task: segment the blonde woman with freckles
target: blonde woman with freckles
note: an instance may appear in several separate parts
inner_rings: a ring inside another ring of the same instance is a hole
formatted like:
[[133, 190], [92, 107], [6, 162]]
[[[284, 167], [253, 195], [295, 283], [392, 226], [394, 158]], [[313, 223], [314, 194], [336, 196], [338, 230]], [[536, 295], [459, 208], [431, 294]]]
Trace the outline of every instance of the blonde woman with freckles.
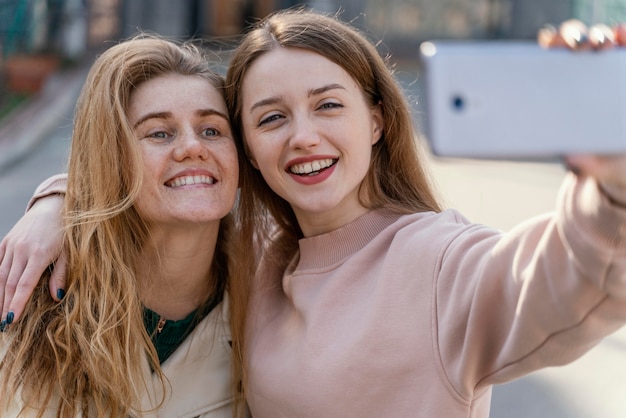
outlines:
[[[238, 394], [240, 377], [233, 376], [233, 355], [241, 338], [231, 338], [229, 302], [229, 274], [235, 258], [229, 240], [233, 221], [231, 213], [238, 187], [238, 161], [223, 93], [223, 78], [211, 70], [208, 58], [191, 44], [181, 45], [152, 36], [142, 36], [115, 45], [102, 54], [92, 67], [77, 103], [63, 211], [63, 247], [67, 260], [64, 291], [58, 294], [60, 302], [53, 301], [47, 292], [49, 275], [44, 275], [18, 321], [4, 321], [1, 337], [0, 380], [0, 416], [41, 417], [188, 417], [229, 418], [243, 414], [245, 407]], [[64, 178], [53, 178], [41, 187], [50, 193], [66, 184]]]

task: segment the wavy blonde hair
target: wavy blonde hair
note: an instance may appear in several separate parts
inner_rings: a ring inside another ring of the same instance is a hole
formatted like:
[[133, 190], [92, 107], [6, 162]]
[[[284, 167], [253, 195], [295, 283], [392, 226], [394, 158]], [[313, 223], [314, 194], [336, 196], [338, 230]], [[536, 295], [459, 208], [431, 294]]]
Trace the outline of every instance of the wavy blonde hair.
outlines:
[[[58, 417], [73, 417], [81, 413], [87, 416], [135, 416], [143, 412], [135, 410], [145, 385], [141, 372], [146, 352], [150, 364], [164, 386], [166, 379], [160, 369], [157, 354], [143, 323], [142, 306], [136, 285], [137, 269], [149, 232], [134, 207], [141, 185], [141, 159], [127, 115], [131, 95], [140, 84], [161, 75], [173, 73], [204, 78], [222, 93], [223, 78], [213, 71], [206, 56], [192, 44], [179, 44], [154, 36], [142, 35], [112, 47], [102, 54], [92, 66], [77, 103], [69, 165], [68, 186], [64, 210], [66, 230], [64, 243], [68, 254], [67, 292], [60, 305], [52, 301], [47, 290], [48, 278], [44, 275], [21, 320], [10, 326], [8, 351], [0, 363], [1, 378], [0, 389], [4, 399], [17, 388], [22, 388], [22, 397], [28, 406], [40, 409], [39, 416], [43, 416], [43, 408], [55, 408]], [[228, 286], [228, 273], [232, 258], [228, 249], [232, 219], [230, 215], [222, 221], [212, 268], [213, 292], [223, 295]], [[232, 370], [239, 370], [236, 360]], [[50, 404], [57, 398], [59, 404]]]

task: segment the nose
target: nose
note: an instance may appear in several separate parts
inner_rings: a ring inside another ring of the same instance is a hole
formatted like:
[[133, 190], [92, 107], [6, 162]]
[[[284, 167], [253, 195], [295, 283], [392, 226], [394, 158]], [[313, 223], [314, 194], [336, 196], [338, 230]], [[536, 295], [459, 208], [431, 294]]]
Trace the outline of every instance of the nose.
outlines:
[[173, 154], [175, 160], [180, 161], [187, 159], [197, 159], [206, 160], [209, 156], [209, 151], [207, 147], [206, 140], [204, 139], [192, 129], [184, 129], [179, 134], [174, 143], [175, 144]]
[[295, 115], [293, 121], [293, 129], [291, 134], [290, 143], [291, 146], [296, 149], [308, 149], [317, 146], [320, 142], [320, 138], [315, 121], [307, 115], [303, 114], [299, 115]]

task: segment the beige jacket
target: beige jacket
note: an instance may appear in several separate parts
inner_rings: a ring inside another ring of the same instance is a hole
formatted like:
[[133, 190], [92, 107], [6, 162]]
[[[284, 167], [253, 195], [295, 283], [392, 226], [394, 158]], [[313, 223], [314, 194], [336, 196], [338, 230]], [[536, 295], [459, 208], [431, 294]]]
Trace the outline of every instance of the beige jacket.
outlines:
[[[195, 329], [161, 367], [167, 379], [167, 389], [163, 405], [155, 411], [145, 412], [139, 416], [146, 418], [232, 418], [231, 365], [230, 333], [228, 320], [229, 316], [228, 305], [225, 298]], [[162, 387], [156, 375], [152, 374], [146, 358], [144, 361], [145, 380], [149, 384], [141, 402], [141, 410], [146, 411], [154, 410], [162, 398]], [[21, 406], [17, 394], [8, 411], [0, 411], [1, 418], [16, 417]], [[44, 418], [54, 418], [56, 411], [51, 410], [44, 413]], [[35, 417], [37, 411], [31, 410], [19, 417]]]

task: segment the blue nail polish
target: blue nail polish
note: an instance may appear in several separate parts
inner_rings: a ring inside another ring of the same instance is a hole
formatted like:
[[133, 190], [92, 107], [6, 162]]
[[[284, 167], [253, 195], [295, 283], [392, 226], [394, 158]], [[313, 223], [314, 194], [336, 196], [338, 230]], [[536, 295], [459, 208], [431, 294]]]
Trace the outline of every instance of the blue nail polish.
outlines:
[[11, 324], [13, 322], [14, 318], [14, 314], [11, 310], [7, 315], [6, 322], [7, 325]]
[[0, 332], [4, 332], [6, 328], [6, 320], [2, 320], [0, 323]]
[[63, 289], [59, 288], [57, 291], [57, 297], [60, 301], [61, 300], [63, 299], [65, 295], [65, 291]]

